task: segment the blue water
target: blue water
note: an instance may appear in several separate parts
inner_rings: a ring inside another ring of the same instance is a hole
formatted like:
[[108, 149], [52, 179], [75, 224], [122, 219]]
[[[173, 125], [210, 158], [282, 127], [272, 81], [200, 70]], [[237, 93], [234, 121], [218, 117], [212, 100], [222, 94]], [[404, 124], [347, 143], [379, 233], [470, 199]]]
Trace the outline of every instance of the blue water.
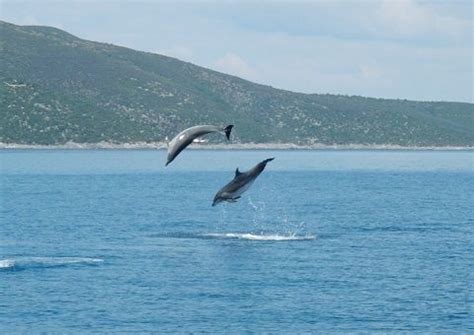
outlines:
[[[474, 331], [474, 266], [473, 217], [474, 151], [185, 151], [165, 170], [165, 151], [112, 151], [94, 150], [48, 151], [1, 150], [0, 253], [0, 333], [26, 333], [181, 333], [351, 333], [355, 332], [398, 333], [469, 333]], [[243, 170], [268, 157], [276, 157], [239, 202], [210, 207], [215, 192], [232, 178], [236, 166]]]

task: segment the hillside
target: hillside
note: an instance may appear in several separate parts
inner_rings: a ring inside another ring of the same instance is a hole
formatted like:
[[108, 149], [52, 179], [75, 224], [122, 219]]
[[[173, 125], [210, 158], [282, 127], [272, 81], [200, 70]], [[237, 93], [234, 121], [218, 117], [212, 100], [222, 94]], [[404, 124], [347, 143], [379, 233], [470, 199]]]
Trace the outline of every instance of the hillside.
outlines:
[[166, 136], [171, 137], [181, 129], [197, 124], [235, 124], [234, 141], [262, 143], [276, 142], [302, 144], [388, 144], [408, 146], [474, 146], [473, 120], [474, 114], [473, 104], [449, 102], [420, 102], [336, 95], [295, 93], [257, 84], [168, 57], [80, 39], [56, 28], [33, 26], [19, 26], [0, 21], [0, 142], [27, 144], [61, 144], [70, 141], [81, 143], [93, 143], [104, 141], [118, 143], [146, 141], [163, 141]]

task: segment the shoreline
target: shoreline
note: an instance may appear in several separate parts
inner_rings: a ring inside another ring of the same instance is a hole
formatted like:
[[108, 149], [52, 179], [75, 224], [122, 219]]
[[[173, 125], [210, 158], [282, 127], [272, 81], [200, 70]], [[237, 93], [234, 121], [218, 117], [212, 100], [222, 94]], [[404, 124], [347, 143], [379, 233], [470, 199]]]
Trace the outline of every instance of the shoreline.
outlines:
[[[409, 151], [422, 150], [451, 151], [474, 150], [474, 146], [406, 146], [386, 144], [384, 145], [370, 145], [356, 144], [334, 145], [317, 144], [307, 145], [300, 145], [289, 143], [233, 143], [227, 144], [224, 143], [220, 144], [191, 144], [188, 149], [197, 150], [405, 150]], [[70, 142], [59, 145], [40, 145], [24, 144], [6, 143], [0, 142], [0, 150], [8, 149], [31, 150], [141, 150], [145, 149], [166, 150], [168, 145], [164, 142], [152, 142], [118, 143], [103, 142], [93, 143], [80, 143]]]

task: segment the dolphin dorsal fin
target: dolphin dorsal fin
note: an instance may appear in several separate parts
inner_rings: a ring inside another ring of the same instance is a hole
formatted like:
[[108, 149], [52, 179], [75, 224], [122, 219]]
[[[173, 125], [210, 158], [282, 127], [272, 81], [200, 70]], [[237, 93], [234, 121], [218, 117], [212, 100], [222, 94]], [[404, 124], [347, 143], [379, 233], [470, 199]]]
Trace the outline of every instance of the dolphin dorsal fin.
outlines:
[[235, 177], [237, 177], [241, 174], [242, 174], [239, 170], [239, 168], [236, 168], [235, 175]]

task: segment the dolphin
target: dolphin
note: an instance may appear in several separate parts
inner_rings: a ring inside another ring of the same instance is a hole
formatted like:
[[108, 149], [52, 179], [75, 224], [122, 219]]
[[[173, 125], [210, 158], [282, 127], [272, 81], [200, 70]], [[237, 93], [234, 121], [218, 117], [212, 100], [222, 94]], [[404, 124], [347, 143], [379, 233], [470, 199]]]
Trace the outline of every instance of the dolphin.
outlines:
[[167, 161], [165, 165], [166, 166], [172, 162], [179, 154], [183, 150], [197, 138], [206, 134], [216, 132], [224, 133], [229, 141], [230, 135], [233, 125], [228, 125], [227, 127], [223, 128], [211, 125], [197, 125], [184, 130], [174, 137], [171, 141], [168, 146], [168, 152]]
[[236, 202], [241, 196], [252, 184], [255, 180], [262, 172], [265, 168], [267, 163], [275, 159], [274, 157], [265, 160], [259, 163], [251, 169], [245, 172], [240, 172], [238, 168], [236, 170], [234, 179], [227, 184], [219, 190], [215, 196], [213, 201], [212, 206], [214, 206], [221, 202], [225, 201], [230, 202]]

